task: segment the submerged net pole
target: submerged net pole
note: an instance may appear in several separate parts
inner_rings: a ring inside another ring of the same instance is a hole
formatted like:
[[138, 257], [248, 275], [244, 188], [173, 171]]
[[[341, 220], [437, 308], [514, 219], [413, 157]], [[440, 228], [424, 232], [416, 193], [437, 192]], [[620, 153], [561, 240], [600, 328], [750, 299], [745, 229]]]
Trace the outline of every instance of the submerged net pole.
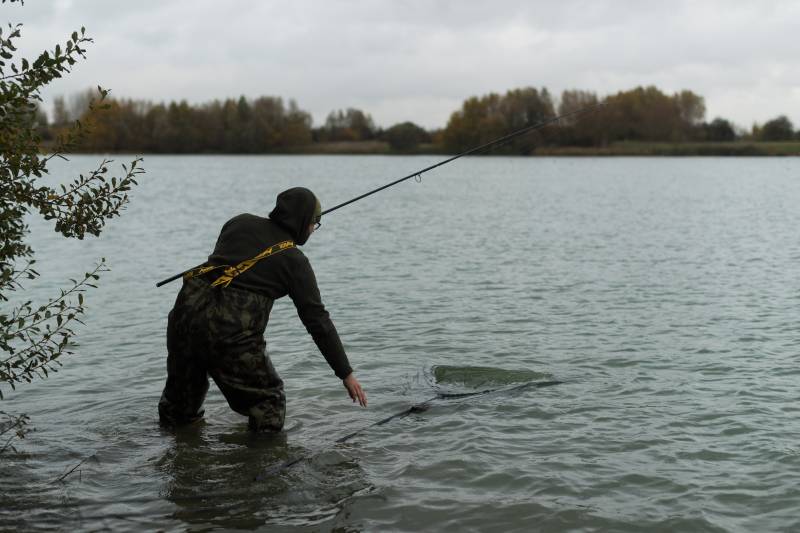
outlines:
[[396, 419], [405, 417], [411, 414], [425, 412], [435, 400], [458, 400], [495, 393], [520, 391], [527, 388], [543, 388], [563, 384], [563, 381], [555, 380], [548, 381], [529, 382], [506, 388], [498, 388], [466, 393], [439, 393], [426, 401], [422, 402], [370, 424], [330, 442], [328, 446], [324, 446], [313, 452], [297, 456], [288, 460], [269, 467], [254, 477], [254, 481], [262, 481], [292, 467], [305, 460], [311, 459], [333, 445], [343, 443], [360, 434], [372, 428], [384, 425]]

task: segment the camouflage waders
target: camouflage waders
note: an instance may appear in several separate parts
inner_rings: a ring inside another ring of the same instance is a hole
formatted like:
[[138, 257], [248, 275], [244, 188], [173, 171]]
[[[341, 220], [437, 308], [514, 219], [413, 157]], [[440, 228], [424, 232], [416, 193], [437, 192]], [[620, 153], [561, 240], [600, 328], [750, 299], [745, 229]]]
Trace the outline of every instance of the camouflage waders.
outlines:
[[282, 382], [266, 354], [263, 335], [273, 302], [269, 297], [231, 287], [211, 287], [208, 281], [200, 278], [185, 280], [168, 320], [167, 340], [168, 354], [167, 364], [168, 378], [158, 406], [161, 422], [175, 425], [195, 421], [203, 415], [202, 405], [209, 386], [208, 376], [212, 377], [233, 410], [249, 418], [249, 427], [254, 430], [280, 431], [283, 426], [285, 413], [285, 399]]

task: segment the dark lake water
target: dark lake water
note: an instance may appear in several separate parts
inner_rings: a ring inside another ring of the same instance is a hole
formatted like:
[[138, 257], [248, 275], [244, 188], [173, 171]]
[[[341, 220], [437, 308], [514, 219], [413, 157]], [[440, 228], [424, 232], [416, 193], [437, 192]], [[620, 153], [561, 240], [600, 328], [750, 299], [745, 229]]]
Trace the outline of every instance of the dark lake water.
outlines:
[[[156, 289], [155, 282], [205, 260], [225, 219], [242, 212], [267, 214], [278, 192], [293, 185], [307, 185], [329, 207], [438, 160], [427, 157], [302, 156], [292, 157], [151, 156], [128, 210], [98, 238], [80, 242], [63, 240], [44, 222], [31, 219], [32, 240], [43, 275], [28, 294], [43, 300], [105, 256], [112, 269], [87, 296], [89, 311], [74, 352], [59, 373], [9, 393], [0, 410], [29, 413], [37, 430], [0, 461], [0, 529], [129, 530], [406, 531], [800, 531], [800, 312], [800, 160], [791, 158], [466, 158], [329, 215], [304, 249], [316, 271], [323, 296], [371, 403], [367, 410], [354, 406], [303, 328], [289, 299], [277, 301], [266, 335], [271, 359], [287, 385], [287, 430], [279, 436], [252, 436], [212, 383], [204, 422], [175, 434], [158, 427], [156, 406], [165, 377], [165, 325], [179, 282]], [[475, 392], [500, 389], [481, 396], [436, 399], [424, 410], [368, 429], [339, 445], [336, 439], [442, 393]], [[98, 157], [81, 156], [59, 166], [75, 174], [92, 168]], [[254, 482], [268, 468], [299, 456], [306, 459]], [[544, 388], [518, 386], [550, 379], [565, 383]], [[80, 467], [62, 481], [53, 481], [88, 457]]]

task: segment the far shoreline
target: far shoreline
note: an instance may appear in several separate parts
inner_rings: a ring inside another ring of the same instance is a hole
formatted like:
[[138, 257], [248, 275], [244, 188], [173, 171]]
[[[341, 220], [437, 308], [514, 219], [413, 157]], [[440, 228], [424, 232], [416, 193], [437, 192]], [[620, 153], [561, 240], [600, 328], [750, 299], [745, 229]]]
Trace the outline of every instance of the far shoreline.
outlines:
[[[510, 154], [499, 151], [490, 152], [484, 155], [523, 157], [660, 157], [666, 156], [681, 157], [711, 156], [716, 157], [755, 157], [800, 156], [800, 141], [771, 142], [755, 141], [657, 143], [650, 142], [622, 141], [603, 146], [538, 146], [529, 154]], [[422, 155], [451, 156], [455, 154], [446, 150], [441, 145], [423, 144], [411, 150], [393, 150], [388, 142], [376, 141], [339, 142], [315, 143], [294, 147], [289, 149], [255, 153], [238, 153], [213, 151], [201, 152], [136, 152], [125, 150], [101, 152], [108, 154], [133, 155], [306, 155]], [[72, 155], [97, 152], [72, 152]]]

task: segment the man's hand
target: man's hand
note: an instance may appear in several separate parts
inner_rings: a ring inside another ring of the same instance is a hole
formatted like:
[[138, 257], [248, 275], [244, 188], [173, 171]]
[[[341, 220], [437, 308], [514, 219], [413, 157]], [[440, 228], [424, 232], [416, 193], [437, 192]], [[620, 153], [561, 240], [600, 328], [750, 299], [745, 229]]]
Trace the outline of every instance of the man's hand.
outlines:
[[352, 372], [346, 378], [342, 380], [344, 386], [347, 390], [350, 397], [355, 403], [357, 400], [362, 407], [367, 407], [367, 398], [358, 381]]

